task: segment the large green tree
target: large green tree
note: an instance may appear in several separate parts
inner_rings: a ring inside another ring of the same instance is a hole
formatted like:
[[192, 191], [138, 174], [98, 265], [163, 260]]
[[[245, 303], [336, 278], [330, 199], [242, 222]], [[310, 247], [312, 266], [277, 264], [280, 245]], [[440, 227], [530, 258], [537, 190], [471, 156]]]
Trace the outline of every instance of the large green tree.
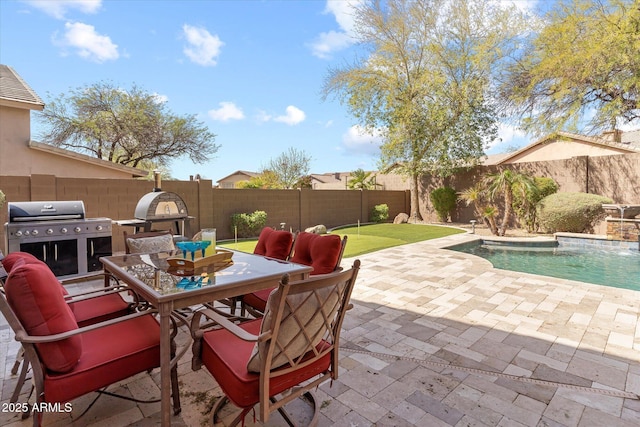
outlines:
[[636, 0], [560, 0], [544, 19], [545, 25], [537, 32], [532, 34], [532, 40], [522, 51], [522, 59], [513, 62], [509, 77], [502, 86], [501, 92], [522, 118], [521, 125], [524, 129], [538, 135], [563, 130], [593, 133], [617, 128], [621, 125], [640, 119], [640, 2]]
[[68, 95], [62, 94], [45, 108], [39, 115], [39, 119], [45, 124], [47, 129], [41, 136], [43, 141], [59, 147], [91, 155], [98, 158], [127, 166], [145, 168], [166, 167], [173, 158], [186, 155], [195, 163], [204, 163], [220, 148], [214, 144], [215, 136], [203, 123], [197, 121], [194, 115], [179, 116], [169, 111], [165, 103], [156, 95], [145, 91], [134, 85], [130, 90], [125, 90], [110, 83], [101, 82], [69, 91]]
[[513, 41], [525, 24], [517, 10], [497, 7], [497, 3], [480, 0], [391, 0], [387, 1], [367, 1], [354, 7], [354, 34], [365, 54], [344, 67], [330, 69], [323, 88], [324, 97], [336, 95], [363, 127], [372, 133], [381, 132], [384, 138], [380, 157], [382, 169], [392, 166], [411, 179], [411, 215], [420, 220], [419, 204], [420, 198], [419, 178], [427, 171], [448, 175], [458, 166], [473, 164], [483, 153], [485, 145], [496, 137], [498, 116], [491, 95], [492, 74], [502, 69], [504, 60], [516, 45]]

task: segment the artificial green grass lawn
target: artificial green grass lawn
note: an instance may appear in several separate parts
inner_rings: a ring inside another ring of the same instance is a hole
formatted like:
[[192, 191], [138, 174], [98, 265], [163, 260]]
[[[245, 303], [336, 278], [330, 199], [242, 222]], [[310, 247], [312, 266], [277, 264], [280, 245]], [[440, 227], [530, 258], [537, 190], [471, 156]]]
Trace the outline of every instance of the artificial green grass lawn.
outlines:
[[[411, 243], [438, 238], [465, 232], [464, 230], [448, 227], [413, 224], [385, 224], [364, 225], [359, 227], [348, 227], [335, 230], [330, 234], [337, 234], [341, 236], [347, 235], [348, 239], [344, 254], [345, 258], [356, 256], [386, 248]], [[254, 239], [236, 242], [220, 242], [219, 246], [252, 253], [258, 240]]]

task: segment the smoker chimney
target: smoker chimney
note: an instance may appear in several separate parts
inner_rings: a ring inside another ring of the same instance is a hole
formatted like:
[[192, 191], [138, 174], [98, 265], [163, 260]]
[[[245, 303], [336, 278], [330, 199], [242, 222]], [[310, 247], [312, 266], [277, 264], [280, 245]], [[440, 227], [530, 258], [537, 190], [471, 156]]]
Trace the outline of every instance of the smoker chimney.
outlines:
[[158, 192], [162, 191], [161, 188], [161, 174], [159, 171], [155, 170], [154, 171], [154, 178], [155, 186], [153, 190], [153, 192]]

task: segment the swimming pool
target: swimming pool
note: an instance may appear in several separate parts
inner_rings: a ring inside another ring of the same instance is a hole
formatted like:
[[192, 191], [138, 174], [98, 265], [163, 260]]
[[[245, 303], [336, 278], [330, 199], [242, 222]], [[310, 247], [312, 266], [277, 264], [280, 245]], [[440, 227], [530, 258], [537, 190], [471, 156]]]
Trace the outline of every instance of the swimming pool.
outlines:
[[480, 241], [447, 248], [449, 249], [471, 254], [487, 259], [496, 268], [580, 281], [590, 283], [640, 291], [640, 251], [621, 249], [607, 249], [574, 247], [568, 246], [529, 248], [520, 246], [514, 247], [486, 245]]

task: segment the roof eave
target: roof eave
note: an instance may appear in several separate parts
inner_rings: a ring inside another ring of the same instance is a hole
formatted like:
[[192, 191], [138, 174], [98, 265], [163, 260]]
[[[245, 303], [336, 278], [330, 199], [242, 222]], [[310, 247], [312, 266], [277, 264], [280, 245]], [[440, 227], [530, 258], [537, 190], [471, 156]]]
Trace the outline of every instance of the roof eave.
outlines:
[[148, 175], [148, 171], [115, 163], [100, 159], [91, 157], [86, 155], [57, 147], [47, 144], [34, 141], [30, 141], [28, 145], [31, 148], [37, 150], [84, 162], [130, 174], [134, 177], [145, 177]]
[[0, 98], [0, 106], [4, 106], [13, 108], [34, 110], [41, 111], [44, 109], [45, 105], [44, 103], [27, 102], [27, 101], [8, 98]]

